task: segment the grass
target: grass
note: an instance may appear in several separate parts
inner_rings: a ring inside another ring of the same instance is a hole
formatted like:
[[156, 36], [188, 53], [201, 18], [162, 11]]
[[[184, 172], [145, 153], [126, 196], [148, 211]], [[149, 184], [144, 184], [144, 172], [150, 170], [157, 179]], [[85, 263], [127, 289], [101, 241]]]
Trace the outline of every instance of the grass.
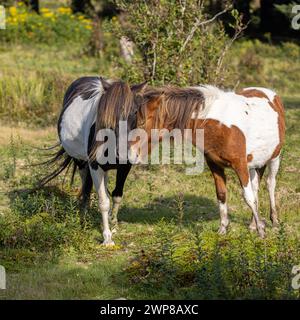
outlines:
[[[247, 225], [250, 220], [250, 212], [243, 202], [236, 177], [229, 170], [229, 201], [231, 221], [230, 233], [224, 237], [216, 236], [219, 220], [213, 182], [207, 169], [199, 176], [185, 176], [182, 166], [144, 167], [135, 167], [128, 178], [124, 200], [119, 217], [121, 222], [119, 233], [115, 236], [116, 246], [112, 248], [101, 247], [100, 219], [94, 194], [91, 207], [84, 227], [79, 222], [76, 199], [79, 183], [78, 176], [74, 187], [61, 186], [61, 178], [54, 187], [44, 189], [33, 195], [15, 193], [14, 190], [30, 186], [42, 170], [23, 166], [38, 160], [39, 153], [31, 148], [32, 144], [42, 146], [55, 140], [55, 129], [35, 130], [20, 129], [12, 136], [7, 127], [0, 129], [1, 145], [0, 153], [4, 163], [0, 173], [3, 180], [1, 184], [0, 204], [2, 215], [0, 233], [1, 244], [0, 261], [7, 268], [8, 289], [0, 293], [2, 298], [73, 299], [144, 298], [218, 298], [223, 291], [223, 297], [246, 298], [262, 298], [297, 297], [297, 292], [290, 291], [291, 263], [299, 264], [299, 235], [300, 221], [299, 208], [300, 188], [298, 174], [300, 169], [299, 150], [295, 147], [299, 137], [298, 126], [300, 111], [294, 108], [287, 109], [288, 134], [278, 181], [277, 195], [281, 219], [284, 223], [284, 236], [286, 240], [278, 244], [280, 236], [268, 226], [268, 236], [264, 243], [254, 235], [248, 235]], [[222, 272], [224, 278], [230, 285], [222, 289], [217, 287], [219, 269], [227, 265], [223, 262], [218, 266], [215, 262], [216, 244], [221, 246], [222, 258], [232, 251], [236, 256], [230, 268], [236, 267], [242, 252], [249, 252], [246, 266], [240, 277], [245, 277], [250, 264], [260, 260], [256, 255], [264, 257], [265, 249], [272, 255], [267, 257], [271, 264], [269, 275], [283, 281], [277, 290], [264, 289], [268, 282], [261, 288], [259, 283], [263, 280], [251, 278], [255, 285], [253, 291], [235, 291], [231, 288], [235, 282]], [[194, 255], [199, 248], [195, 239], [197, 233], [204, 244], [205, 265], [211, 268], [204, 273], [211, 281], [210, 290], [204, 289], [209, 283], [197, 280], [199, 267], [193, 265], [192, 271], [186, 268], [196, 261]], [[268, 220], [268, 202], [264, 181], [260, 194], [260, 205], [262, 216]], [[173, 250], [181, 257], [174, 262], [168, 255]], [[284, 277], [276, 268], [286, 264]], [[110, 191], [113, 187], [114, 173], [111, 171]], [[283, 255], [285, 251], [292, 253], [288, 258]], [[146, 264], [148, 275], [144, 274]], [[180, 280], [180, 286], [174, 286]]]
[[[299, 176], [300, 168], [299, 131], [300, 111], [299, 85], [293, 73], [285, 73], [288, 68], [299, 68], [297, 50], [292, 44], [287, 48], [258, 44], [240, 43], [233, 49], [250, 63], [248, 69], [242, 70], [240, 85], [264, 85], [269, 82], [283, 95], [287, 111], [287, 140], [284, 148], [282, 164], [278, 178], [277, 197], [282, 227], [278, 232], [272, 230], [268, 219], [269, 205], [264, 180], [260, 192], [260, 214], [268, 221], [267, 238], [263, 240], [248, 232], [247, 225], [250, 221], [250, 212], [242, 199], [239, 184], [234, 174], [228, 170], [229, 202], [231, 222], [229, 234], [223, 237], [217, 235], [219, 217], [213, 181], [207, 168], [200, 176], [185, 176], [183, 166], [136, 166], [129, 175], [119, 216], [120, 224], [119, 232], [115, 236], [116, 246], [111, 248], [102, 247], [101, 222], [95, 194], [93, 194], [91, 207], [84, 221], [80, 221], [77, 199], [79, 180], [77, 176], [73, 187], [69, 187], [67, 181], [62, 187], [63, 177], [59, 178], [54, 184], [33, 194], [15, 191], [32, 186], [39, 176], [45, 174], [46, 168], [30, 167], [26, 165], [42, 160], [41, 153], [31, 147], [51, 145], [56, 141], [55, 123], [61, 99], [67, 84], [80, 75], [93, 74], [118, 75], [112, 64], [82, 54], [79, 48], [69, 48], [58, 52], [55, 48], [18, 46], [0, 49], [0, 58], [3, 62], [0, 79], [0, 111], [2, 122], [0, 129], [0, 155], [2, 162], [0, 169], [0, 264], [6, 267], [7, 275], [7, 290], [0, 291], [0, 299], [113, 299], [123, 297], [128, 299], [223, 298], [299, 298], [299, 292], [291, 288], [291, 266], [300, 263], [299, 237], [300, 223], [300, 185]], [[109, 187], [112, 191], [115, 172], [110, 172]], [[262, 71], [257, 71], [255, 66], [264, 66]], [[232, 63], [237, 68], [236, 57]], [[251, 56], [244, 57], [250, 50]]]

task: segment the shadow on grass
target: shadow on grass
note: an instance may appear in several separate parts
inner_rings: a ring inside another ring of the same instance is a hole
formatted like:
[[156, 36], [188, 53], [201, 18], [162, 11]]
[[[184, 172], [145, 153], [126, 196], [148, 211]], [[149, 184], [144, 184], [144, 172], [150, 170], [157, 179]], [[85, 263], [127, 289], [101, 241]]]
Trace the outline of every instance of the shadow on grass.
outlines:
[[[118, 217], [120, 222], [136, 223], [155, 224], [163, 219], [167, 222], [181, 219], [183, 224], [187, 224], [200, 220], [205, 221], [218, 220], [219, 216], [218, 209], [215, 202], [205, 197], [186, 194], [180, 199], [173, 197], [166, 197], [162, 196], [153, 199], [147, 203], [140, 206], [138, 202], [133, 206], [128, 205], [124, 199]], [[80, 211], [80, 204], [76, 196], [63, 191], [54, 185], [49, 187], [44, 187], [39, 190], [32, 192], [28, 190], [16, 190], [9, 193], [10, 203], [10, 208], [21, 216], [26, 216], [30, 217], [42, 212], [46, 212], [61, 220], [67, 215], [71, 215]], [[97, 201], [92, 201], [91, 206], [86, 215], [92, 226], [98, 228], [101, 221], [101, 215], [98, 208]], [[179, 209], [182, 205], [182, 210]]]
[[286, 96], [282, 97], [282, 98], [284, 105], [284, 106], [286, 110], [293, 109], [300, 109], [300, 97], [296, 96], [297, 97], [285, 97]]

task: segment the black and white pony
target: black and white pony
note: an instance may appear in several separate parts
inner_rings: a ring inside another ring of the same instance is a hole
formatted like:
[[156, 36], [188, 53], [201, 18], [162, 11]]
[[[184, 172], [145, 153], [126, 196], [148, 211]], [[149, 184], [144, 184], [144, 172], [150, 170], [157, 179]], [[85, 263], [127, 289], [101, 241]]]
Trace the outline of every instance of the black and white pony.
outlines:
[[[131, 167], [130, 161], [121, 164], [118, 157], [118, 144], [115, 149], [116, 155], [116, 163], [99, 164], [96, 158], [91, 161], [90, 154], [95, 153], [101, 146], [97, 144], [96, 135], [99, 129], [104, 128], [115, 130], [117, 144], [119, 131], [118, 127], [119, 121], [127, 121], [127, 131], [134, 129], [137, 124], [137, 112], [141, 102], [142, 93], [146, 86], [146, 83], [135, 85], [130, 87], [127, 83], [120, 81], [113, 81], [98, 77], [82, 77], [73, 82], [67, 90], [63, 102], [63, 108], [58, 121], [58, 131], [60, 150], [46, 163], [56, 165], [55, 170], [40, 181], [40, 185], [44, 185], [50, 181], [73, 164], [73, 179], [76, 169], [79, 169], [82, 185], [80, 196], [82, 209], [86, 209], [89, 205], [90, 196], [93, 184], [98, 194], [99, 206], [102, 215], [104, 244], [107, 245], [113, 245], [112, 234], [109, 223], [109, 219], [115, 225], [117, 221], [117, 215], [123, 194], [123, 187]], [[113, 205], [111, 211], [110, 206], [110, 199], [107, 187], [107, 171], [111, 169], [116, 169], [117, 171], [115, 188], [112, 193]]]

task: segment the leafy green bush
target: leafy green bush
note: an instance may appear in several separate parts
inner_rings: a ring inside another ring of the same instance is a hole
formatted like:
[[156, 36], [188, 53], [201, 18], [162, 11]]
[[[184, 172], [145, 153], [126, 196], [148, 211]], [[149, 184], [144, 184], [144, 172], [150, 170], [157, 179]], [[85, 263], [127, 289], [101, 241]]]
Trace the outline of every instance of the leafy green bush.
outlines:
[[[231, 42], [225, 32], [223, 25], [214, 18], [214, 23], [209, 23], [209, 19], [202, 1], [188, 1], [180, 2], [173, 0], [169, 1], [126, 1], [120, 0], [116, 1], [120, 8], [126, 12], [125, 22], [112, 21], [112, 30], [120, 36], [126, 36], [135, 44], [137, 51], [132, 64], [124, 64], [120, 66], [124, 69], [123, 77], [132, 81], [139, 81], [143, 79], [147, 79], [154, 84], [163, 84], [174, 83], [180, 85], [190, 85], [202, 83], [213, 83], [218, 84], [223, 83], [228, 76], [228, 71], [222, 60]], [[242, 29], [240, 18], [237, 12], [233, 9], [232, 14], [235, 22], [231, 26], [240, 30]]]
[[[289, 95], [293, 94], [298, 95], [300, 88], [300, 83], [297, 79], [300, 69], [299, 64], [295, 63], [300, 55], [300, 46], [295, 43], [289, 42], [284, 42], [277, 45], [265, 43], [258, 40], [243, 40], [235, 43], [230, 53], [227, 57], [225, 63], [229, 65], [233, 72], [231, 73], [236, 75], [230, 79], [229, 84], [234, 86], [234, 80], [239, 82], [241, 87], [250, 86], [262, 86], [271, 88], [277, 91], [279, 95]], [[286, 72], [291, 70], [294, 72]]]
[[52, 11], [46, 8], [42, 8], [40, 15], [28, 10], [28, 8], [20, 1], [17, 6], [12, 6], [7, 9], [6, 30], [1, 30], [0, 37], [0, 41], [16, 43], [23, 42], [28, 43], [30, 42], [52, 44], [65, 44], [65, 42], [87, 42], [91, 34], [91, 21], [80, 15], [73, 15], [70, 9], [62, 7]]
[[299, 264], [300, 254], [299, 240], [288, 235], [283, 225], [278, 233], [265, 240], [262, 240], [246, 231], [235, 234], [231, 234], [224, 238], [209, 230], [201, 230], [200, 226], [190, 229], [190, 233], [182, 232], [176, 225], [163, 223], [156, 235], [154, 244], [152, 243], [132, 260], [127, 269], [127, 274], [132, 283], [136, 285], [137, 290], [148, 290], [154, 292], [158, 289], [165, 292], [165, 297], [171, 298], [174, 296], [191, 299], [262, 299], [299, 298], [299, 292], [291, 288], [292, 277], [291, 272], [293, 266]]
[[94, 251], [97, 246], [91, 227], [90, 222], [82, 218], [78, 210], [76, 200], [70, 199], [68, 202], [62, 195], [58, 196], [55, 192], [51, 194], [43, 190], [34, 194], [24, 193], [14, 197], [11, 212], [8, 212], [4, 215], [0, 215], [0, 259], [3, 264], [10, 263], [12, 257], [19, 256], [18, 261], [20, 264], [23, 259], [27, 262], [32, 263], [41, 256], [45, 259], [53, 259], [53, 257], [59, 257], [64, 252], [74, 252], [88, 254]]

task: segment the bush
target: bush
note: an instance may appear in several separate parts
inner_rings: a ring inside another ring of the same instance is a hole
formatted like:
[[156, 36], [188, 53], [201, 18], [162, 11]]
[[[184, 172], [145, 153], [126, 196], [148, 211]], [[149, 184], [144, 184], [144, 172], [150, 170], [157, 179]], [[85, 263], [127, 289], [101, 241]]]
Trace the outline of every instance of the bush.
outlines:
[[0, 259], [3, 265], [10, 264], [12, 258], [18, 256], [17, 263], [22, 264], [23, 259], [30, 264], [31, 264], [41, 257], [51, 260], [55, 257], [59, 257], [64, 253], [76, 253], [80, 255], [87, 255], [96, 251], [97, 245], [93, 234], [90, 221], [82, 218], [78, 210], [76, 200], [72, 199], [68, 200], [61, 195], [47, 192], [43, 190], [34, 194], [22, 194], [17, 196], [13, 199], [12, 210], [4, 215], [0, 215]]
[[156, 234], [154, 243], [152, 243], [132, 260], [126, 270], [128, 277], [138, 290], [148, 290], [154, 294], [158, 290], [165, 292], [165, 298], [180, 297], [184, 299], [276, 299], [299, 298], [299, 292], [291, 288], [292, 278], [291, 271], [294, 265], [299, 264], [300, 252], [299, 240], [291, 237], [282, 225], [278, 233], [262, 240], [246, 231], [235, 234], [231, 234], [224, 238], [209, 230], [201, 230], [200, 226], [190, 229], [190, 233], [183, 233], [177, 225], [164, 223]]
[[[202, 2], [194, 1], [179, 2], [174, 0], [170, 1], [128, 1], [118, 0], [117, 2], [120, 8], [126, 12], [125, 22], [121, 23], [117, 22], [112, 23], [113, 32], [128, 37], [136, 46], [137, 51], [132, 64], [123, 63], [124, 72], [122, 77], [133, 82], [149, 79], [152, 84], [167, 84], [190, 85], [204, 83], [220, 84], [225, 82], [229, 75], [227, 69], [222, 63], [224, 55], [227, 51], [230, 42], [225, 32], [224, 26], [216, 20], [212, 24], [207, 22], [210, 17], [206, 13], [205, 8]], [[233, 10], [232, 15], [235, 22], [232, 26], [241, 29], [241, 22], [237, 12]]]
[[92, 28], [90, 20], [81, 15], [73, 15], [70, 9], [62, 7], [52, 11], [46, 8], [42, 8], [40, 15], [31, 11], [20, 1], [17, 6], [12, 6], [7, 9], [6, 30], [1, 30], [0, 39], [5, 42], [20, 43], [30, 43], [34, 42], [38, 43], [55, 44], [65, 44], [65, 42], [87, 42], [91, 34], [91, 30]]

